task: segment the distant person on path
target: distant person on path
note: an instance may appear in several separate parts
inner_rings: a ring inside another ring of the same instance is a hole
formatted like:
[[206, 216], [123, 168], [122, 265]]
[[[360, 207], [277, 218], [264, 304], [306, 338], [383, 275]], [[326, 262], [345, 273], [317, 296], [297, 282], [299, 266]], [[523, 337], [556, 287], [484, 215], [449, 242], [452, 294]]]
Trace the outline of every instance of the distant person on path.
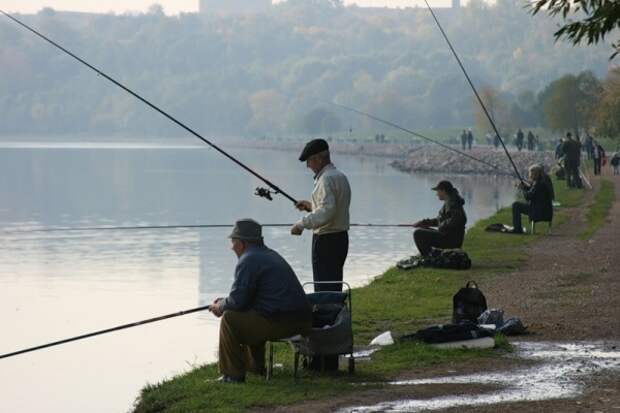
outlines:
[[519, 182], [519, 188], [522, 192], [526, 202], [513, 202], [512, 209], [513, 233], [518, 234], [524, 234], [521, 218], [522, 213], [528, 215], [530, 221], [537, 222], [542, 221], [551, 222], [553, 217], [553, 204], [554, 193], [552, 181], [544, 172], [542, 166], [538, 165], [532, 165], [528, 170], [528, 179], [527, 183]]
[[517, 147], [518, 151], [521, 151], [523, 147], [524, 141], [524, 135], [521, 129], [519, 128], [516, 134], [515, 144]]
[[615, 176], [620, 175], [620, 152], [615, 152], [610, 161], [610, 164], [613, 170], [613, 175]]
[[466, 150], [468, 134], [464, 128], [460, 136], [462, 146], [462, 150]]
[[500, 144], [500, 139], [498, 134], [495, 134], [493, 142], [495, 149], [498, 149]]
[[594, 140], [592, 136], [588, 133], [587, 134], [584, 146], [587, 154], [587, 158], [588, 160], [592, 160], [593, 158]]
[[474, 137], [471, 128], [469, 128], [467, 132], [467, 141], [468, 149], [471, 150], [474, 141]]
[[563, 157], [564, 153], [563, 152], [563, 146], [564, 142], [563, 138], [559, 138], [558, 141], [558, 142], [555, 148], [555, 159], [558, 160]]
[[[430, 252], [432, 248], [460, 248], [463, 244], [467, 219], [463, 206], [465, 202], [451, 182], [443, 180], [439, 182], [432, 190], [436, 191], [438, 199], [445, 202], [436, 218], [428, 219], [424, 219], [413, 224], [416, 229], [413, 235], [414, 241], [421, 255], [426, 257]], [[434, 230], [430, 227], [438, 227]]]
[[527, 147], [529, 151], [533, 151], [535, 149], [535, 145], [536, 141], [535, 137], [531, 130], [529, 130], [527, 136]]
[[566, 173], [566, 178], [568, 187], [573, 188], [581, 188], [581, 180], [579, 176], [579, 168], [581, 151], [580, 144], [572, 138], [572, 135], [569, 131], [566, 135], [566, 139], [562, 145], [562, 151]]
[[225, 298], [218, 298], [209, 306], [209, 310], [217, 317], [221, 317], [219, 347], [219, 368], [221, 375], [219, 381], [226, 383], [243, 383], [247, 371], [261, 375], [265, 374], [265, 342], [299, 334], [306, 334], [312, 328], [312, 312], [304, 291], [296, 275], [288, 263], [275, 251], [270, 249], [264, 245], [261, 224], [251, 219], [242, 219], [237, 221], [230, 235], [232, 249], [238, 258], [234, 279], [229, 295]]
[[601, 167], [605, 156], [605, 152], [602, 146], [598, 142], [594, 140], [592, 144], [592, 157], [594, 168], [594, 175], [601, 175]]

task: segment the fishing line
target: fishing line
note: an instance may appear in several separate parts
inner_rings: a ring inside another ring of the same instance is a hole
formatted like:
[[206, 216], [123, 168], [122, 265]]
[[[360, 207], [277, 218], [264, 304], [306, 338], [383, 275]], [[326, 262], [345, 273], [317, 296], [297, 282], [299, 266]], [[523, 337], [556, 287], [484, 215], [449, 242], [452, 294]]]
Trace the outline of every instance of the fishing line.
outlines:
[[411, 130], [398, 125], [392, 122], [354, 108], [350, 107], [346, 105], [333, 102], [326, 102], [330, 104], [369, 118], [379, 122], [393, 127], [425, 140], [436, 144], [444, 148], [459, 154], [475, 161], [482, 163], [495, 169], [499, 169], [498, 166], [484, 160], [477, 158], [450, 146]]
[[511, 163], [517, 177], [521, 182], [525, 182], [520, 173], [506, 147], [504, 141], [501, 137], [499, 131], [489, 113], [479, 94], [462, 63], [459, 57], [448, 38], [444, 30], [427, 0], [424, 0], [431, 14], [454, 56], [458, 63], [475, 95], [487, 118], [492, 126], [507, 156]]
[[70, 56], [120, 88], [127, 92], [145, 104], [190, 133], [226, 157], [269, 186], [271, 190], [264, 188], [257, 188], [255, 194], [268, 200], [272, 200], [271, 194], [281, 194], [287, 198], [295, 204], [299, 202], [274, 184], [228, 153], [171, 115], [148, 100], [94, 66], [90, 64], [67, 49], [1, 9], [0, 13], [36, 35]]
[[[105, 231], [128, 230], [146, 230], [169, 229], [192, 229], [215, 228], [230, 228], [234, 226], [233, 224], [196, 224], [182, 225], [158, 225], [136, 226], [112, 226], [90, 227], [70, 227], [44, 228], [25, 230], [6, 230], [1, 232], [10, 234], [50, 232], [67, 232], [90, 231]], [[349, 227], [377, 227], [381, 228], [412, 227], [412, 224], [384, 224], [362, 223], [352, 223]], [[262, 227], [291, 227], [296, 224], [290, 223], [278, 223], [274, 224], [261, 224]]]

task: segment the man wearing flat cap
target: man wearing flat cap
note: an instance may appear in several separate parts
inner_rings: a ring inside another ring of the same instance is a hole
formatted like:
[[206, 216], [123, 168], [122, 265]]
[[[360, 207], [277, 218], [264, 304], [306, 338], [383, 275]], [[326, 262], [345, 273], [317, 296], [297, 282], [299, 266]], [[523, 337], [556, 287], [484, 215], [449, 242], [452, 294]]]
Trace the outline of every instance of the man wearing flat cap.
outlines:
[[436, 218], [428, 219], [424, 219], [413, 224], [416, 229], [413, 235], [415, 243], [421, 255], [426, 257], [430, 252], [432, 247], [441, 249], [452, 248], [460, 248], [463, 244], [465, 232], [465, 227], [467, 219], [463, 206], [465, 202], [451, 182], [443, 180], [438, 183], [432, 190], [436, 191], [438, 199], [445, 202]]
[[261, 224], [251, 219], [242, 219], [237, 221], [230, 236], [233, 250], [238, 257], [233, 284], [228, 297], [215, 299], [209, 308], [214, 315], [221, 317], [219, 345], [219, 369], [221, 374], [220, 381], [227, 382], [244, 382], [246, 371], [262, 375], [265, 370], [265, 342], [281, 338], [307, 333], [311, 328], [311, 309], [303, 289], [290, 265], [276, 252], [266, 247], [263, 242]]
[[[351, 197], [351, 191], [347, 177], [331, 163], [328, 143], [322, 139], [315, 139], [306, 144], [299, 158], [301, 162], [306, 162], [306, 166], [314, 172], [314, 187], [310, 201], [299, 201], [296, 206], [300, 211], [310, 212], [291, 228], [291, 234], [300, 236], [305, 228], [313, 231], [312, 250], [312, 257], [313, 277], [314, 281], [343, 281], [343, 268], [348, 252], [349, 209]], [[315, 291], [328, 291], [341, 290], [342, 285], [338, 284], [330, 285], [319, 285], [315, 285]]]

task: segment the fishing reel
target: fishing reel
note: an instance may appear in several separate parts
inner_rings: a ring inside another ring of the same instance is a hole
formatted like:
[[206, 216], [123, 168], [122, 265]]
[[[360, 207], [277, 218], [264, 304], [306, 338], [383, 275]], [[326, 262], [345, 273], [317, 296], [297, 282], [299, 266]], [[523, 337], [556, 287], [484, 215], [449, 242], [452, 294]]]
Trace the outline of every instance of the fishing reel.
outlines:
[[278, 191], [273, 191], [263, 187], [257, 187], [254, 194], [257, 196], [265, 198], [270, 201], [274, 200], [273, 199], [272, 196], [280, 192]]

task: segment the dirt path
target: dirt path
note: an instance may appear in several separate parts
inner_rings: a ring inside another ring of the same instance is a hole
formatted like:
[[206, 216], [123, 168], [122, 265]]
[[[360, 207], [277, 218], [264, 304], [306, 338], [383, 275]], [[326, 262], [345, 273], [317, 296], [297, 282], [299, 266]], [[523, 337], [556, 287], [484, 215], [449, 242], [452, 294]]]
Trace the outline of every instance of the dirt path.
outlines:
[[[529, 341], [558, 341], [562, 342], [589, 341], [620, 343], [620, 210], [620, 177], [606, 177], [614, 182], [617, 197], [604, 226], [589, 240], [579, 240], [576, 235], [585, 227], [585, 207], [568, 210], [571, 218], [568, 222], [528, 248], [529, 264], [513, 272], [505, 274], [482, 286], [490, 307], [504, 308], [506, 317], [516, 316], [522, 319], [532, 333], [524, 338]], [[435, 411], [447, 412], [516, 413], [536, 412], [543, 413], [589, 412], [620, 413], [620, 376], [616, 373], [596, 375], [589, 378], [584, 393], [577, 398], [532, 402], [505, 403], [486, 406], [462, 407]], [[380, 402], [413, 397], [423, 399], [448, 395], [477, 394], [489, 389], [479, 385], [425, 385], [412, 387], [390, 387], [369, 391], [361, 391], [335, 399], [307, 402], [302, 405], [281, 407], [276, 412], [328, 412], [351, 406], [370, 405]], [[404, 372], [400, 378], [405, 379], [428, 377], [439, 375], [458, 375], [501, 370], [509, 371], [518, 365], [513, 358], [435, 367], [415, 372]], [[592, 198], [595, 191], [590, 191], [585, 206]], [[601, 185], [597, 179], [593, 185]]]

